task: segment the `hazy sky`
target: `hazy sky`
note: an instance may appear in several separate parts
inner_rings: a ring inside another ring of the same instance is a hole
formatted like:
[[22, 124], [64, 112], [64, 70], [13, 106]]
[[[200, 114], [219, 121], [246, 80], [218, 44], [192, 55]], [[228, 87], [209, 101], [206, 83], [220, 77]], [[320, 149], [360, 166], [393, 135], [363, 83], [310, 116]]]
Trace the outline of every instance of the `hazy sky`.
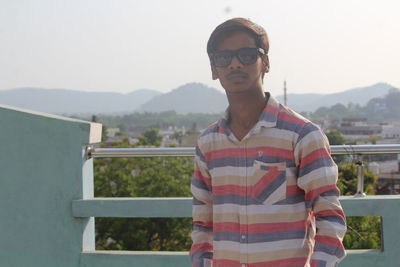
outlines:
[[21, 87], [65, 88], [74, 90], [127, 92], [144, 88], [166, 92], [188, 82], [200, 82], [221, 89], [218, 81], [212, 81], [205, 47], [210, 34], [217, 25], [227, 19], [239, 16], [249, 18], [265, 27], [269, 35], [271, 44], [270, 53], [271, 70], [265, 79], [265, 87], [275, 95], [282, 94], [283, 80], [287, 80], [289, 93], [329, 93], [384, 82], [400, 87], [400, 0], [250, 0], [246, 1], [224, 0], [181, 1], [173, 0], [20, 0], [0, 0], [0, 90]]

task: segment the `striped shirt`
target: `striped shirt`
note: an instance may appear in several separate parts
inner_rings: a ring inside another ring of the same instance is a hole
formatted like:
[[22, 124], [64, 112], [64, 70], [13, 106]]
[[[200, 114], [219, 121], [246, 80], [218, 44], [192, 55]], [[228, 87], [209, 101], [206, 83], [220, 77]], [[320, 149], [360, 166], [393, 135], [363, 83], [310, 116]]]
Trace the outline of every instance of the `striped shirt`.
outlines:
[[196, 148], [195, 170], [191, 185], [193, 196], [193, 244], [190, 251], [191, 259], [194, 267], [213, 266], [233, 267], [296, 266], [335, 266], [345, 255], [342, 240], [346, 230], [345, 216], [338, 200], [339, 191], [336, 185], [337, 179], [337, 167], [331, 157], [328, 140], [319, 127], [295, 112], [279, 103], [272, 97], [270, 97], [257, 123], [242, 140], [238, 140], [229, 129], [227, 120], [229, 112], [217, 122], [211, 125], [199, 136]]

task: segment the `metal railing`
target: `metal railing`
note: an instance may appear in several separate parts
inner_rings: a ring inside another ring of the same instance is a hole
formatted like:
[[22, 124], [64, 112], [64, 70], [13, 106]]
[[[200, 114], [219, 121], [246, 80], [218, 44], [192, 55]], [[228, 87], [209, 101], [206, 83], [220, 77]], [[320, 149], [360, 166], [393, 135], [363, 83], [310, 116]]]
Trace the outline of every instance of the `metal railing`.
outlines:
[[332, 145], [331, 148], [331, 154], [334, 155], [356, 155], [379, 154], [395, 154], [400, 153], [400, 144], [380, 144], [376, 145]]
[[170, 156], [177, 157], [181, 156], [188, 157], [193, 157], [195, 154], [195, 148], [191, 147], [167, 148], [96, 148], [89, 146], [87, 149], [87, 158], [119, 158], [142, 157], [161, 157]]
[[[386, 266], [391, 267], [397, 266], [400, 261], [399, 246], [398, 228], [400, 200], [400, 196], [381, 196], [356, 197], [346, 196], [339, 199], [347, 216], [377, 216], [381, 217], [382, 234], [381, 239], [382, 244], [380, 250], [347, 250], [348, 256], [339, 265], [345, 267], [356, 267], [361, 266], [365, 267]], [[73, 216], [79, 218], [110, 217], [132, 218], [173, 217], [191, 217], [192, 198], [89, 198], [74, 200], [72, 204]], [[181, 267], [190, 266], [188, 254], [183, 252], [166, 252], [116, 251], [97, 251], [92, 249], [83, 251], [81, 261], [84, 266], [168, 266]], [[104, 148], [86, 147], [86, 158], [116, 158], [177, 156], [192, 157], [195, 153], [195, 148]], [[400, 145], [389, 145], [330, 146], [332, 155], [351, 155], [362, 164], [357, 167], [359, 175], [363, 174], [362, 155], [369, 154], [395, 154], [400, 153]], [[362, 177], [359, 176], [359, 189], [356, 196], [364, 195], [362, 191], [363, 184]], [[93, 239], [94, 233], [94, 227], [91, 231], [93, 236], [87, 235]]]
[[[92, 146], [87, 147], [87, 154], [88, 158], [112, 158], [145, 157], [180, 156], [194, 156], [195, 152], [195, 148], [191, 147], [182, 147], [160, 148], [95, 148]], [[355, 155], [378, 154], [392, 154], [400, 153], [400, 144], [387, 144], [383, 145], [331, 145], [331, 155]]]
[[[167, 156], [180, 157], [190, 157], [195, 155], [195, 148], [191, 147], [155, 148], [95, 148], [92, 146], [87, 146], [86, 153], [88, 158], [119, 158], [142, 157], [163, 157]], [[364, 165], [362, 159], [362, 155], [375, 154], [400, 154], [400, 144], [387, 144], [383, 145], [331, 145], [331, 155], [350, 155], [355, 157], [355, 163], [357, 166], [357, 191], [354, 197], [365, 197], [364, 188]]]

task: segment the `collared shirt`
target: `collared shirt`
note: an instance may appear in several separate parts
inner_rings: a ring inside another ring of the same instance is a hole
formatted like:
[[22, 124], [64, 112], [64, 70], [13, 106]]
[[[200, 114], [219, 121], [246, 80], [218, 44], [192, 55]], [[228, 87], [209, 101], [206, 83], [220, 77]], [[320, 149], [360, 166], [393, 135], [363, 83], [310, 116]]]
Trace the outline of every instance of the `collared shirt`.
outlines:
[[328, 140], [319, 127], [295, 112], [279, 103], [272, 97], [270, 97], [257, 123], [242, 140], [238, 140], [228, 127], [228, 115], [208, 127], [200, 136], [196, 147], [195, 170], [191, 185], [193, 196], [193, 222], [194, 228], [192, 234], [193, 243], [190, 253], [193, 265], [197, 267], [210, 266], [236, 267], [293, 266], [335, 266], [345, 255], [342, 240], [346, 230], [345, 216], [338, 200], [339, 191], [336, 185], [338, 172], [337, 167], [331, 157]]

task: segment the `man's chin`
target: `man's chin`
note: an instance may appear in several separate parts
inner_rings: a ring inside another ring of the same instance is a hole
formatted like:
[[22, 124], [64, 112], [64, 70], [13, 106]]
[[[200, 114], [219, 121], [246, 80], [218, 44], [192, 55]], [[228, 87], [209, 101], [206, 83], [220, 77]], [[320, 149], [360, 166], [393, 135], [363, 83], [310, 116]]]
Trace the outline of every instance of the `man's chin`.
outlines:
[[226, 93], [233, 94], [239, 94], [248, 92], [250, 90], [249, 86], [247, 86], [243, 84], [234, 84], [230, 86], [225, 88]]
[[242, 81], [228, 81], [230, 82], [222, 83], [221, 82], [222, 87], [228, 92], [233, 91], [243, 91], [249, 88], [248, 84]]
[[247, 88], [241, 88], [239, 89], [225, 89], [225, 92], [228, 94], [244, 94], [249, 92], [251, 90]]

